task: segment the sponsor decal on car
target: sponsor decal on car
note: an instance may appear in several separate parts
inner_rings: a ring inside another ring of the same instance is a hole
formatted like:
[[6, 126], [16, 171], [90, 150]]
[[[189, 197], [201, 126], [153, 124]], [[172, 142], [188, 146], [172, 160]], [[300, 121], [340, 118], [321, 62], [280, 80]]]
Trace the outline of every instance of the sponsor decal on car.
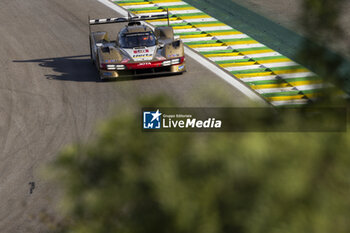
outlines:
[[177, 54], [171, 54], [167, 56], [170, 58], [173, 57], [179, 57], [181, 55]]
[[120, 62], [123, 64], [127, 63], [131, 60], [129, 58], [125, 58]]
[[134, 54], [143, 53], [149, 53], [149, 49], [134, 49], [133, 52]]
[[152, 54], [137, 54], [132, 56], [135, 58], [144, 57], [152, 57]]
[[132, 57], [135, 58], [147, 57], [151, 57], [153, 56], [152, 52], [151, 54], [149, 49], [135, 49], [134, 48]]
[[166, 58], [160, 55], [157, 55], [155, 58], [160, 61], [166, 60]]
[[103, 75], [106, 76], [112, 76], [112, 73], [110, 72], [104, 72]]
[[105, 60], [105, 63], [114, 63], [118, 61], [114, 59], [113, 59], [111, 60]]
[[131, 58], [135, 61], [147, 61], [152, 60], [153, 57], [155, 53], [157, 48], [156, 46], [152, 46], [152, 47], [141, 48], [123, 49], [129, 56]]
[[142, 63], [138, 63], [138, 67], [139, 66], [151, 65], [153, 63], [149, 62], [144, 62]]

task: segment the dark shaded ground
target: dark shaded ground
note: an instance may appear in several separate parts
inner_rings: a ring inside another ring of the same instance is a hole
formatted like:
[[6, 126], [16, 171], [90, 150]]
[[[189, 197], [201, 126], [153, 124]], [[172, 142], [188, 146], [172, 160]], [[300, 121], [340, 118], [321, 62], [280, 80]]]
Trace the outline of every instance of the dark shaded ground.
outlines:
[[13, 63], [37, 63], [40, 67], [49, 68], [57, 74], [46, 74], [45, 77], [51, 80], [72, 81], [83, 82], [97, 82], [98, 72], [92, 64], [89, 55], [76, 55], [78, 56], [73, 56], [50, 58], [37, 59], [21, 60], [14, 60]]

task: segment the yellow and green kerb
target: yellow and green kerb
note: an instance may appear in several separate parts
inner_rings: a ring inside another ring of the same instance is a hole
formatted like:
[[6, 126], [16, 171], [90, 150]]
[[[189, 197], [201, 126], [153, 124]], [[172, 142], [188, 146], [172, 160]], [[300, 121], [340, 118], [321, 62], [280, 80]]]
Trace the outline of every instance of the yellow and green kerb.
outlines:
[[[223, 23], [183, 1], [177, 0], [122, 0], [113, 2], [136, 15], [153, 15], [165, 13], [169, 10], [170, 23], [174, 30], [175, 35], [179, 36], [186, 45], [218, 65], [218, 66], [232, 74], [232, 78], [236, 78], [240, 80], [262, 96], [269, 102], [276, 107], [283, 106], [301, 106], [310, 102], [321, 95], [323, 88], [330, 85], [325, 85], [319, 77], [304, 67], [279, 53], [269, 48], [243, 33]], [[167, 20], [164, 19], [148, 22], [154, 26], [167, 26]]]

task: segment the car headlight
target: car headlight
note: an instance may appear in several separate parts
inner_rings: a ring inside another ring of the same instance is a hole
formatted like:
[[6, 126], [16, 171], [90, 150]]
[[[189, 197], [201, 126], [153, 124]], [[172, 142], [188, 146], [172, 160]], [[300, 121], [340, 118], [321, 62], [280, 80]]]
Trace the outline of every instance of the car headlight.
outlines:
[[107, 65], [107, 70], [115, 70], [116, 66], [115, 68], [115, 65]]
[[169, 60], [165, 61], [161, 64], [164, 66], [170, 66], [171, 65], [171, 61]]
[[165, 66], [175, 65], [180, 63], [180, 58], [175, 59], [169, 60], [163, 62], [162, 65]]
[[172, 65], [179, 64], [180, 62], [180, 58], [176, 58], [178, 59], [172, 59], [171, 62]]
[[119, 70], [125, 70], [125, 65], [116, 65], [116, 69]]
[[117, 64], [118, 65], [111, 64], [109, 64], [106, 66], [107, 70], [125, 70], [125, 65]]

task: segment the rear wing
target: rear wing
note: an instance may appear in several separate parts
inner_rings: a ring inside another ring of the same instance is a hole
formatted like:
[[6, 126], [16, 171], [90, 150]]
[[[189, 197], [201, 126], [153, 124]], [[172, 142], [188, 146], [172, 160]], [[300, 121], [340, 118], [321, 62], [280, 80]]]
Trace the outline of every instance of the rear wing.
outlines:
[[128, 11], [128, 17], [115, 18], [97, 19], [90, 19], [90, 15], [89, 18], [89, 29], [91, 25], [111, 24], [116, 23], [124, 23], [128, 22], [129, 23], [134, 22], [138, 22], [143, 21], [150, 20], [167, 19], [168, 23], [168, 27], [169, 25], [169, 12], [167, 8], [167, 14], [148, 15], [140, 16], [131, 16], [131, 15]]

